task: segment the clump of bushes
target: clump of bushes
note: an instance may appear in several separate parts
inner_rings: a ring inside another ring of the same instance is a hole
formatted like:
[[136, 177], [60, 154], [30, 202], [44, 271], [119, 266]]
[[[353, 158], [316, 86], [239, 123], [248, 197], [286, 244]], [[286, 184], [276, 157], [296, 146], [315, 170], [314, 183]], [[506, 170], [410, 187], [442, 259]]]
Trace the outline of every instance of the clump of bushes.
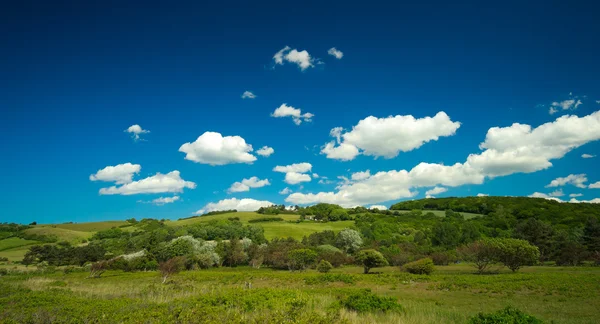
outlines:
[[399, 312], [403, 311], [402, 305], [398, 304], [396, 299], [392, 297], [381, 297], [374, 294], [369, 290], [368, 289], [351, 294], [341, 301], [341, 305], [346, 308], [360, 313], [385, 312]]
[[267, 222], [274, 222], [283, 221], [284, 219], [280, 217], [262, 217], [264, 218], [259, 218], [248, 220], [248, 223], [252, 223]]
[[369, 273], [370, 269], [377, 267], [383, 267], [388, 265], [388, 263], [384, 256], [378, 251], [371, 249], [363, 250], [358, 253], [356, 259], [359, 263], [363, 265], [364, 271], [365, 274]]
[[469, 324], [507, 324], [505, 323], [514, 324], [540, 324], [544, 322], [515, 308], [509, 306], [494, 313], [485, 314], [481, 313], [469, 319]]
[[434, 270], [435, 269], [434, 264], [431, 258], [425, 258], [419, 260], [408, 263], [403, 266], [406, 271], [413, 274], [423, 274], [430, 275]]
[[0, 262], [8, 262], [9, 261], [7, 257], [0, 257]]
[[317, 271], [321, 272], [322, 273], [326, 273], [330, 271], [333, 267], [331, 263], [325, 260], [321, 260], [317, 265]]

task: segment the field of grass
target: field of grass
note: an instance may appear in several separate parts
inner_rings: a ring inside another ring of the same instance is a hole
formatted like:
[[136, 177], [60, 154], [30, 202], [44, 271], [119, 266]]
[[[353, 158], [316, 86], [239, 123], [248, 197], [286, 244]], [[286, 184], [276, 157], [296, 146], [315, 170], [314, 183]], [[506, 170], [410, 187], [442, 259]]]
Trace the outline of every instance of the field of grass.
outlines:
[[74, 244], [80, 243], [84, 240], [89, 239], [93, 234], [93, 232], [89, 232], [72, 230], [56, 227], [48, 226], [44, 226], [42, 227], [35, 227], [25, 230], [25, 234], [31, 234], [47, 236], [52, 237], [56, 237], [60, 241], [65, 241], [70, 242]]
[[[234, 213], [230, 213], [215, 215], [202, 216], [180, 220], [174, 221], [168, 221], [166, 225], [176, 226], [193, 225], [202, 222], [206, 222], [214, 220], [226, 220], [229, 218], [235, 217], [239, 218], [240, 222], [244, 223], [248, 223], [249, 220], [268, 217], [279, 217], [285, 220], [298, 220], [300, 216], [296, 215], [289, 215], [285, 214], [275, 215], [267, 215], [259, 214], [255, 212], [236, 212]], [[254, 223], [257, 224], [264, 224], [262, 223]]]
[[[422, 210], [423, 214], [430, 212], [434, 214], [439, 217], [445, 217], [445, 211], [431, 210]], [[472, 218], [481, 216], [483, 217], [486, 216], [481, 214], [477, 214], [471, 213], [461, 212], [465, 219], [470, 219]], [[397, 210], [401, 213], [407, 213], [411, 211], [405, 210]]]
[[13, 238], [3, 239], [5, 240], [0, 240], [0, 251], [3, 251], [29, 245], [38, 244], [39, 242], [40, 241], [21, 239], [23, 238], [11, 237]]
[[[163, 285], [157, 272], [126, 273], [112, 270], [97, 279], [86, 279], [86, 272], [4, 276], [0, 282], [0, 322], [59, 322], [76, 318], [83, 322], [106, 322], [145, 323], [179, 322], [194, 323], [258, 323], [285, 322], [340, 323], [465, 323], [469, 317], [479, 312], [492, 312], [510, 305], [550, 323], [596, 323], [600, 304], [600, 268], [529, 267], [518, 273], [502, 272], [491, 275], [475, 275], [472, 268], [466, 265], [440, 266], [432, 276], [407, 274], [394, 267], [375, 269], [379, 273], [364, 275], [360, 267], [335, 268], [331, 274], [320, 274], [315, 271], [295, 272], [246, 268], [223, 268], [182, 272]], [[375, 295], [392, 297], [403, 307], [403, 311], [383, 313], [356, 313], [340, 306], [340, 301], [352, 293], [362, 293], [363, 289], [370, 289]], [[251, 289], [245, 289], [247, 281], [252, 284]]]
[[112, 228], [113, 227], [117, 227], [129, 224], [128, 222], [124, 221], [104, 221], [100, 222], [95, 222], [77, 223], [67, 224], [45, 225], [39, 225], [36, 227], [52, 227], [70, 230], [74, 231], [91, 232], [95, 232]]
[[8, 260], [12, 262], [21, 261], [29, 249], [30, 245], [27, 245], [1, 251], [0, 252], [0, 257], [4, 257], [8, 258]]

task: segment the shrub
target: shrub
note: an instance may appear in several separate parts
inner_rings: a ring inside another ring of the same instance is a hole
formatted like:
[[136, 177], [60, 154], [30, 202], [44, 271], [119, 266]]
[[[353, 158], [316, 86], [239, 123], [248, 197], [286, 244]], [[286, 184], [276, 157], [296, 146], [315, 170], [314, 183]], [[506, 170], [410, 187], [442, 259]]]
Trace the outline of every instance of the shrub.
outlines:
[[352, 253], [359, 249], [363, 245], [363, 241], [360, 235], [356, 230], [348, 229], [343, 229], [337, 236], [336, 242], [336, 246], [343, 250], [347, 253]]
[[167, 279], [171, 276], [181, 271], [186, 263], [186, 258], [179, 256], [170, 259], [165, 262], [159, 263], [159, 268], [160, 274], [163, 280], [162, 283], [166, 283]]
[[430, 255], [430, 257], [435, 265], [441, 266], [445, 266], [455, 261], [456, 259], [455, 255], [454, 255], [449, 252], [435, 252]]
[[326, 273], [330, 271], [333, 267], [331, 263], [325, 260], [322, 260], [318, 263], [317, 267], [317, 271], [321, 272], [322, 273]]
[[434, 264], [431, 258], [426, 258], [408, 263], [403, 266], [406, 271], [413, 274], [423, 274], [430, 275], [434, 270]]
[[0, 276], [3, 276], [8, 275], [8, 270], [4, 268], [0, 268]]
[[283, 221], [284, 219], [280, 217], [266, 217], [262, 218], [259, 218], [248, 220], [248, 223], [252, 223], [267, 222], [276, 222]]
[[403, 310], [402, 306], [398, 304], [396, 299], [392, 297], [380, 297], [372, 293], [368, 289], [360, 292], [355, 292], [344, 299], [341, 303], [345, 308], [361, 313], [376, 312], [398, 312]]
[[504, 265], [514, 272], [518, 271], [521, 267], [526, 266], [533, 265], [540, 259], [540, 253], [538, 247], [532, 245], [528, 242], [524, 240], [505, 238], [503, 239], [498, 239], [499, 259]]
[[98, 261], [100, 262], [93, 263], [90, 268], [90, 274], [88, 278], [99, 278], [111, 265], [110, 261]]
[[483, 273], [487, 268], [498, 260], [499, 255], [499, 251], [496, 244], [494, 240], [484, 239], [485, 240], [480, 240], [458, 248], [457, 251], [459, 255], [463, 260], [474, 263], [475, 267], [476, 267], [479, 274]]
[[8, 262], [9, 261], [7, 257], [0, 257], [0, 262]]
[[290, 251], [288, 254], [289, 262], [289, 270], [304, 270], [310, 266], [315, 262], [317, 257], [317, 253], [312, 250], [308, 249], [298, 249]]
[[372, 249], [364, 250], [359, 252], [356, 259], [363, 265], [365, 275], [369, 272], [371, 268], [387, 266], [388, 262], [381, 253]]
[[515, 308], [509, 306], [504, 309], [498, 311], [493, 313], [485, 314], [481, 313], [469, 319], [469, 324], [535, 324], [540, 324], [544, 322], [530, 315], [528, 315]]

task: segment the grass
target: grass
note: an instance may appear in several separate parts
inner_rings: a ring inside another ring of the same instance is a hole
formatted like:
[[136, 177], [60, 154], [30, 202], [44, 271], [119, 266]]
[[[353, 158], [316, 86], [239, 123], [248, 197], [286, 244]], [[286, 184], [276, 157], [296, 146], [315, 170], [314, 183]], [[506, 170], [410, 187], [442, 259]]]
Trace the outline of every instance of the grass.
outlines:
[[[439, 217], [445, 217], [445, 211], [433, 210], [422, 210], [423, 214], [430, 212], [434, 214]], [[476, 217], [483, 217], [486, 215], [471, 213], [461, 212], [465, 219], [470, 219]], [[401, 213], [407, 213], [412, 211], [406, 210], [397, 210]]]
[[43, 227], [41, 228], [51, 227], [58, 228], [75, 231], [88, 232], [95, 232], [112, 228], [113, 227], [119, 227], [124, 225], [128, 225], [129, 223], [125, 221], [104, 221], [102, 222], [97, 222], [75, 223], [64, 224], [48, 225], [40, 225], [36, 227]]
[[93, 232], [88, 232], [71, 230], [57, 227], [47, 226], [41, 227], [35, 227], [25, 230], [25, 234], [32, 234], [44, 236], [55, 237], [60, 241], [67, 241], [73, 243], [79, 243], [90, 238], [93, 234]]
[[[0, 280], [0, 322], [29, 322], [24, 316], [30, 313], [41, 319], [51, 315], [57, 323], [66, 318], [78, 318], [85, 322], [97, 322], [100, 318], [107, 322], [139, 323], [141, 319], [148, 323], [173, 322], [257, 323], [278, 322], [355, 323], [465, 323], [469, 317], [479, 312], [493, 312], [510, 305], [550, 323], [596, 323], [600, 304], [600, 268], [530, 267], [518, 273], [504, 271], [491, 275], [475, 275], [472, 267], [465, 265], [440, 266], [432, 276], [414, 275], [402, 272], [396, 267], [377, 268], [375, 274], [363, 275], [360, 267], [335, 268], [330, 275], [319, 274], [315, 271], [293, 272], [243, 267], [188, 271], [175, 275], [168, 284], [162, 285], [156, 272], [125, 273], [118, 271], [109, 271], [98, 279], [85, 279], [88, 273], [9, 275]], [[391, 297], [402, 305], [404, 312], [384, 313], [356, 313], [340, 307], [339, 300], [368, 288], [376, 295]], [[246, 282], [252, 282], [252, 289], [243, 289]], [[322, 276], [331, 276], [328, 280], [319, 280]], [[320, 284], [309, 284], [316, 281]]]
[[298, 220], [300, 216], [296, 215], [290, 215], [286, 214], [276, 215], [267, 215], [259, 214], [255, 212], [237, 212], [235, 213], [230, 213], [206, 216], [202, 216], [174, 221], [168, 221], [167, 224], [173, 226], [178, 226], [191, 225], [203, 222], [206, 222], [214, 220], [226, 220], [229, 218], [237, 217], [243, 223], [248, 223], [249, 220], [262, 218], [267, 217], [281, 217], [284, 221], [291, 220]]
[[8, 258], [8, 260], [12, 262], [21, 261], [29, 249], [30, 245], [27, 245], [1, 251], [0, 252], [0, 257], [4, 257]]
[[23, 238], [11, 237], [13, 238], [3, 239], [5, 240], [0, 240], [0, 252], [12, 249], [35, 244], [39, 244], [40, 242], [39, 241], [22, 239]]

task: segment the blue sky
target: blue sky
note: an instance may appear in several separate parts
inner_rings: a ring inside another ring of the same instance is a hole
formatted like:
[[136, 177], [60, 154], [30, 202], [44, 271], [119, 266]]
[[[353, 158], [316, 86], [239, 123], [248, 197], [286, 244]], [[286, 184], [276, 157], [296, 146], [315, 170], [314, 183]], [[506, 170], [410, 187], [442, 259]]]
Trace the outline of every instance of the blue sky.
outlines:
[[[600, 197], [598, 157], [582, 158], [582, 154], [598, 155], [600, 146], [600, 65], [598, 61], [600, 30], [595, 14], [599, 8], [594, 3], [500, 3], [487, 5], [430, 3], [416, 4], [373, 2], [361, 5], [346, 2], [256, 3], [243, 2], [224, 5], [201, 3], [124, 5], [120, 2], [52, 4], [32, 1], [7, 7], [0, 14], [0, 90], [0, 119], [3, 180], [0, 188], [1, 222], [39, 223], [152, 217], [174, 219], [217, 208], [251, 208], [270, 202], [289, 205], [331, 202], [346, 205], [390, 205], [396, 201], [434, 196], [505, 195], [523, 196], [534, 195], [553, 199], [587, 201]], [[135, 124], [146, 130], [137, 141], [127, 129]], [[265, 145], [275, 150], [268, 158], [256, 153]], [[332, 47], [344, 54], [339, 58], [328, 53]], [[241, 98], [245, 91], [253, 92], [255, 98]], [[237, 181], [236, 189], [249, 191], [227, 192]], [[282, 50], [280, 63], [275, 55]], [[288, 187], [289, 194], [278, 193]]]

